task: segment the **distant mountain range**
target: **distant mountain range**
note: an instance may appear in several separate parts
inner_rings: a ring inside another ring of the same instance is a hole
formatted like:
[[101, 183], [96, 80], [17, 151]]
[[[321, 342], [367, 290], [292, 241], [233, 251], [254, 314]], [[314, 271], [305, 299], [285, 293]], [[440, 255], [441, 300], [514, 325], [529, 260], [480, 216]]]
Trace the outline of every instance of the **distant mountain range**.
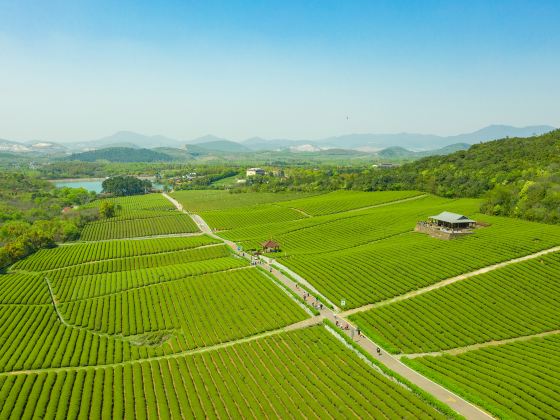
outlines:
[[121, 148], [144, 149], [164, 148], [167, 154], [174, 150], [179, 154], [185, 154], [191, 156], [216, 153], [239, 154], [266, 151], [279, 151], [293, 153], [313, 153], [331, 149], [352, 150], [389, 159], [406, 159], [438, 154], [447, 154], [459, 150], [466, 149], [473, 144], [508, 137], [528, 137], [552, 131], [554, 127], [545, 125], [522, 127], [516, 127], [504, 125], [492, 125], [473, 132], [452, 136], [441, 136], [426, 134], [400, 133], [392, 134], [351, 134], [314, 140], [267, 139], [255, 137], [239, 142], [209, 135], [185, 141], [175, 139], [160, 135], [149, 136], [129, 131], [121, 131], [109, 136], [93, 140], [66, 143], [42, 141], [17, 142], [0, 139], [0, 152], [45, 154], [56, 155], [68, 155], [75, 153], [117, 147]]
[[321, 148], [327, 148], [332, 147], [373, 152], [396, 146], [416, 151], [424, 151], [441, 148], [449, 145], [462, 143], [471, 144], [508, 137], [528, 137], [542, 134], [553, 130], [554, 127], [544, 125], [540, 126], [516, 127], [504, 125], [492, 125], [473, 132], [452, 136], [441, 136], [426, 134], [400, 133], [394, 134], [351, 134], [340, 136], [336, 136], [318, 140], [296, 140], [276, 139], [268, 140], [256, 137], [246, 140], [241, 143], [254, 150], [271, 150], [287, 148], [296, 148], [309, 145]]

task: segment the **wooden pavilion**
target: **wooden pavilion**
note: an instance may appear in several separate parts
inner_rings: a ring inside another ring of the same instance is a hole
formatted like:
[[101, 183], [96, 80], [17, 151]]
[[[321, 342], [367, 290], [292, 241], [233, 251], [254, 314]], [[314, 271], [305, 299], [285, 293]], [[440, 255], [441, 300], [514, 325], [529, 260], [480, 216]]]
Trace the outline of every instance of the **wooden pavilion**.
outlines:
[[279, 252], [280, 250], [280, 245], [275, 241], [271, 239], [269, 239], [261, 244], [262, 248], [263, 248], [263, 252]]
[[437, 226], [452, 229], [463, 229], [474, 228], [477, 222], [471, 219], [466, 216], [450, 212], [445, 211], [435, 216], [431, 216], [428, 218], [429, 222]]

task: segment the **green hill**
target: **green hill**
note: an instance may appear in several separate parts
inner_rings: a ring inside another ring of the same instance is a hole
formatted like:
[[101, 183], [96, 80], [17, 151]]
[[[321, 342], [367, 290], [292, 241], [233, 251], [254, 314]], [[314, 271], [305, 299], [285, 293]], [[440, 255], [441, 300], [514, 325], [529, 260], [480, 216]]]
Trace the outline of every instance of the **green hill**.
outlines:
[[444, 156], [435, 156], [427, 157], [391, 170], [375, 170], [370, 172], [372, 189], [417, 189], [448, 197], [477, 197], [484, 196], [486, 200], [481, 211], [492, 214], [514, 216], [552, 223], [560, 223], [560, 129], [549, 133], [529, 138], [507, 138], [474, 145], [467, 149]]
[[386, 148], [378, 152], [377, 155], [382, 158], [387, 159], [418, 159], [424, 157], [439, 155], [446, 155], [461, 150], [465, 150], [469, 148], [469, 145], [465, 143], [456, 143], [437, 149], [422, 151], [412, 151], [402, 147], [397, 146]]
[[65, 160], [74, 160], [88, 162], [94, 162], [100, 160], [104, 160], [112, 162], [155, 162], [170, 161], [174, 159], [168, 154], [162, 153], [147, 149], [141, 149], [122, 147], [113, 147], [73, 154], [65, 158]]

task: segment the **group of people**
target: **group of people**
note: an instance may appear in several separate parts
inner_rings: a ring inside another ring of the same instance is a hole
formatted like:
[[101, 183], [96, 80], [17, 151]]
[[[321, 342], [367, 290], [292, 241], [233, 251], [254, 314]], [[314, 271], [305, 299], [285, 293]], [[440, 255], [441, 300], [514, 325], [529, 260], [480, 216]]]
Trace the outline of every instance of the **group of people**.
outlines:
[[[351, 328], [349, 324], [346, 322], [343, 327], [342, 325], [337, 318], [335, 323], [336, 325], [336, 326], [341, 328], [344, 330], [350, 330]], [[357, 334], [358, 337], [362, 337], [360, 328], [356, 328], [355, 330]]]
[[[315, 297], [313, 302], [311, 303], [314, 308], [319, 310], [323, 310], [324, 306], [319, 300]], [[307, 302], [307, 298], [311, 297], [309, 293], [304, 291], [303, 296], [304, 303], [305, 302]], [[296, 283], [296, 288], [300, 289], [299, 288], [299, 287]]]
[[[344, 330], [348, 331], [353, 328], [347, 322], [343, 325], [337, 318], [335, 314], [335, 321], [336, 326]], [[314, 308], [320, 310], [324, 310], [324, 305], [320, 302], [318, 298], [314, 297], [314, 301], [311, 303]], [[251, 258], [251, 265], [259, 265], [264, 263], [260, 259], [256, 258]], [[359, 327], [352, 331], [352, 337], [354, 336], [353, 332], [355, 331], [359, 339], [363, 336]], [[311, 297], [308, 291], [303, 291], [303, 298], [304, 302], [307, 302], [307, 299]], [[381, 356], [381, 351], [380, 347], [376, 347], [377, 356]], [[299, 289], [299, 284], [295, 281], [295, 286], [298, 291]], [[272, 266], [269, 265], [270, 272], [272, 272]], [[246, 255], [243, 251], [242, 256]]]
[[[363, 337], [363, 336], [359, 327], [354, 330], [352, 330], [352, 327], [346, 322], [343, 326], [342, 323], [335, 317], [335, 322], [336, 326], [344, 330], [348, 331], [348, 330], [355, 331], [357, 335], [358, 338]], [[378, 356], [381, 356], [381, 349], [377, 345], [376, 350]], [[353, 333], [352, 336], [353, 338]]]

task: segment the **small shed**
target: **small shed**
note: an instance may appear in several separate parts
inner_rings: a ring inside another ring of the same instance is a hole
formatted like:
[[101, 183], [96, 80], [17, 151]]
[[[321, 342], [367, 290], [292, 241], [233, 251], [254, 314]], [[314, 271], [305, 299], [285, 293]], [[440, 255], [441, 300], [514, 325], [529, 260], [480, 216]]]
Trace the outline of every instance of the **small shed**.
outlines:
[[280, 249], [280, 245], [276, 242], [273, 240], [271, 239], [266, 241], [261, 244], [262, 247], [264, 252], [278, 252]]
[[429, 217], [429, 221], [435, 225], [453, 229], [459, 229], [472, 228], [476, 225], [476, 221], [471, 219], [466, 216], [450, 212], [444, 211], [438, 215]]

